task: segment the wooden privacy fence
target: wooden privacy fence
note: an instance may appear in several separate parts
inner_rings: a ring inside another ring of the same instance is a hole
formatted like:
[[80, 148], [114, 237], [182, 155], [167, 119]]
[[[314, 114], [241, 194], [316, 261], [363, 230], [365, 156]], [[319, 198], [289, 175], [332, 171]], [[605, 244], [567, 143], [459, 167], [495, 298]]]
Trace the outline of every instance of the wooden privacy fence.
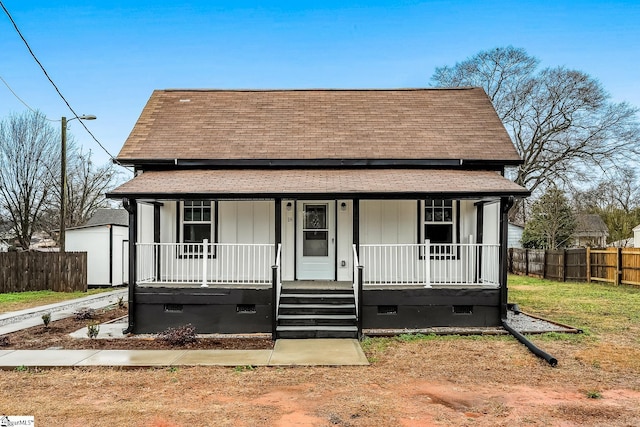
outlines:
[[569, 249], [563, 250], [544, 250], [509, 248], [508, 264], [509, 272], [561, 281], [598, 281], [611, 283], [616, 285], [623, 284], [640, 286], [640, 248]]
[[611, 283], [617, 285], [622, 284], [640, 286], [640, 248], [606, 248], [604, 249], [591, 249], [587, 252], [591, 255], [587, 259], [589, 263], [588, 270], [590, 274], [587, 281], [599, 281]]
[[87, 291], [87, 252], [69, 252], [65, 253], [45, 252], [9, 252], [0, 254], [0, 293], [48, 290], [63, 292]]
[[537, 249], [527, 249], [509, 248], [508, 264], [509, 272], [561, 281], [585, 281], [587, 277], [586, 249], [547, 250]]

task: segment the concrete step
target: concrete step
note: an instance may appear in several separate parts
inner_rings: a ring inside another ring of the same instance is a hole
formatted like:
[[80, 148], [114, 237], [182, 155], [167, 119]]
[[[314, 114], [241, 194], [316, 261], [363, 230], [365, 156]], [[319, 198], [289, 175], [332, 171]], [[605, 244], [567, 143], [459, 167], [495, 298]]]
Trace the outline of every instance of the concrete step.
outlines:
[[300, 339], [311, 338], [357, 338], [358, 334], [357, 326], [277, 326], [277, 334], [278, 338]]

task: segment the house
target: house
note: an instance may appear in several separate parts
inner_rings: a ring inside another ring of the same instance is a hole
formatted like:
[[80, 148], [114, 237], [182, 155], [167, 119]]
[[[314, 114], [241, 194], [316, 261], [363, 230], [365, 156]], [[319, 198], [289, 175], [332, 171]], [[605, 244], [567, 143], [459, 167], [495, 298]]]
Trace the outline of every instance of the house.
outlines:
[[508, 210], [515, 197], [526, 197], [530, 192], [503, 177], [504, 168], [522, 162], [486, 94], [479, 88], [449, 89], [354, 90], [154, 90], [118, 156], [118, 162], [135, 167], [135, 177], [107, 195], [122, 200], [129, 213], [130, 292], [128, 333], [151, 333], [191, 322], [201, 333], [237, 333], [270, 332], [276, 337], [354, 337], [369, 329], [408, 329], [442, 326], [499, 326], [507, 311], [506, 263]]
[[508, 248], [523, 248], [522, 243], [522, 237], [524, 229], [525, 228], [521, 225], [509, 222], [508, 227]]
[[89, 219], [85, 225], [66, 229], [65, 236], [65, 249], [70, 252], [87, 252], [87, 283], [89, 287], [118, 286], [128, 283], [128, 235], [129, 213], [123, 209], [97, 209], [94, 215]]
[[575, 247], [596, 247], [601, 248], [607, 246], [608, 228], [600, 216], [596, 214], [582, 214], [576, 216], [576, 227], [573, 234], [574, 244]]

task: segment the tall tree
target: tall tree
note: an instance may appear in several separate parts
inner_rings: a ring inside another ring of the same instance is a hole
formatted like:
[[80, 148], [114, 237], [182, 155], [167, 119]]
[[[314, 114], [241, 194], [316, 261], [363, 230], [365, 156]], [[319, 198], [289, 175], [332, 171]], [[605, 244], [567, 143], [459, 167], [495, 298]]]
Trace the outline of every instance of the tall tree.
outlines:
[[570, 206], [567, 198], [563, 192], [555, 187], [550, 187], [537, 201], [533, 203], [531, 210], [531, 216], [524, 229], [522, 237], [522, 242], [524, 247], [528, 248], [557, 249], [571, 245], [571, 238], [576, 226], [575, 217]]
[[436, 68], [431, 80], [434, 85], [443, 87], [480, 86], [486, 91], [524, 161], [515, 174], [515, 182], [533, 191], [585, 176], [593, 169], [602, 170], [632, 161], [637, 161], [640, 150], [640, 127], [637, 120], [637, 109], [626, 103], [613, 103], [599, 82], [583, 72], [559, 67], [538, 70], [538, 59], [529, 56], [524, 49], [509, 46], [483, 51], [451, 67], [447, 66]]
[[59, 135], [41, 113], [13, 114], [0, 122], [0, 182], [0, 205], [9, 219], [13, 232], [22, 248], [27, 249], [34, 232], [38, 228], [42, 213], [50, 200], [55, 181], [49, 180], [48, 173], [59, 160], [58, 148]]

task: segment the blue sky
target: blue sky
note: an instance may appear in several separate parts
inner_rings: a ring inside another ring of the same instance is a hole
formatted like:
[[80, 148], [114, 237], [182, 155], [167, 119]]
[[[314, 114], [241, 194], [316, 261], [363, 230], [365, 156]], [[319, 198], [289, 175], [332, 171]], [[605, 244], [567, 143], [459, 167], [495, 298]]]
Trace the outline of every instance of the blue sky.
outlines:
[[[73, 108], [80, 114], [96, 114], [98, 120], [85, 123], [114, 156], [118, 153], [153, 89], [173, 88], [383, 88], [427, 86], [435, 67], [458, 62], [482, 50], [509, 45], [523, 48], [540, 59], [543, 67], [560, 65], [581, 70], [599, 79], [615, 101], [625, 101], [640, 107], [640, 1], [407, 1], [315, 2], [185, 1], [181, 2], [139, 1], [64, 2], [55, 0], [2, 0], [34, 51]], [[6, 16], [0, 10], [0, 74], [22, 99], [54, 120], [71, 115], [28, 52]], [[109, 158], [75, 121], [70, 123], [70, 132], [85, 150], [91, 150], [98, 164]], [[0, 118], [26, 109], [0, 81]]]

